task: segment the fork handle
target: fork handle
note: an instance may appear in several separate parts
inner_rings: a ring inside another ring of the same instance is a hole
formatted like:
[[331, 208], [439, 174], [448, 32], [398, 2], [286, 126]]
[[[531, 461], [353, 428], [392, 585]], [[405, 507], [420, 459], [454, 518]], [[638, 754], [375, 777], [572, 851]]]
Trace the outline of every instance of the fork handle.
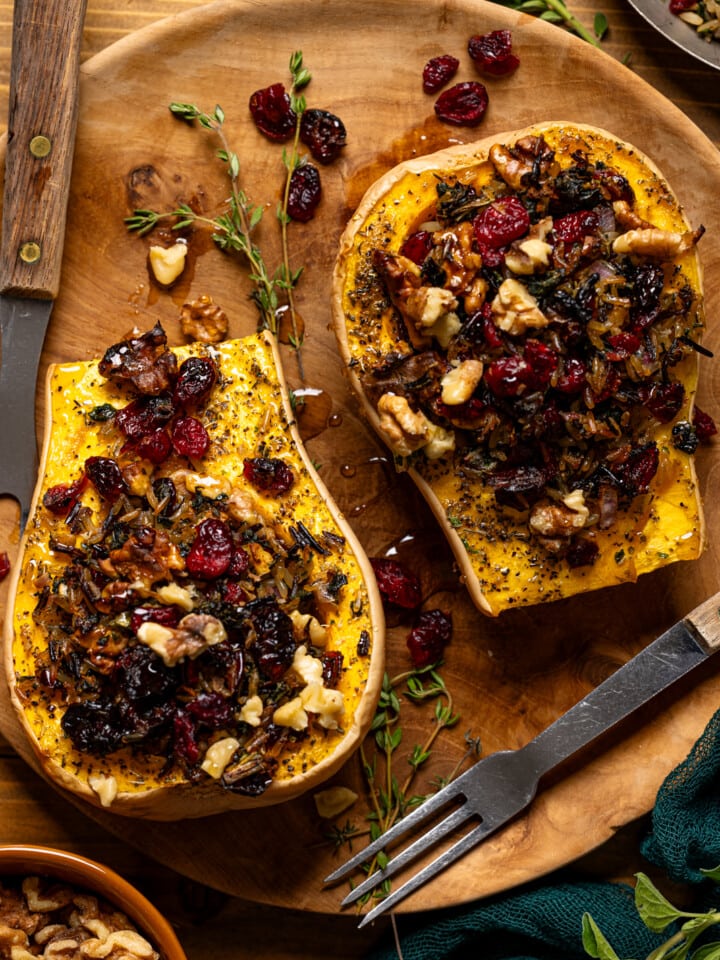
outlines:
[[14, 5], [7, 146], [2, 225], [2, 256], [0, 260], [0, 291], [18, 297], [55, 299], [59, 287], [67, 207], [78, 106], [78, 76], [82, 31], [87, 0], [15, 0]]
[[687, 619], [676, 624], [631, 659], [525, 746], [520, 751], [539, 777], [570, 757], [604, 733], [611, 729], [716, 651], [720, 637], [720, 614], [717, 595], [692, 612]]

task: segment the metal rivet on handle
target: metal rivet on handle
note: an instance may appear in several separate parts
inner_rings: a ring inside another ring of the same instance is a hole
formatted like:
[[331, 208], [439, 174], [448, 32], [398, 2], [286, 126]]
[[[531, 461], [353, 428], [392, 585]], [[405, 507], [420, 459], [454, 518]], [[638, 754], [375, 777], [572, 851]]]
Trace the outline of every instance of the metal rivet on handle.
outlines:
[[52, 146], [50, 139], [43, 135], [37, 135], [30, 140], [29, 148], [32, 155], [37, 158], [41, 158], [46, 156], [50, 153]]
[[19, 252], [20, 259], [25, 263], [32, 264], [40, 260], [41, 254], [41, 247], [36, 241], [28, 241], [21, 245]]

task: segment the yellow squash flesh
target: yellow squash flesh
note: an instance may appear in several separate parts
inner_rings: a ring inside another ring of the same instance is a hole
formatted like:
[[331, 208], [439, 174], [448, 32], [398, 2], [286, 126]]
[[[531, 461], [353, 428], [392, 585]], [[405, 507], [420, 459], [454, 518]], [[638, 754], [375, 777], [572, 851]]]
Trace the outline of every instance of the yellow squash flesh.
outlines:
[[[656, 423], [649, 430], [660, 451], [660, 465], [648, 494], [636, 497], [614, 526], [596, 533], [600, 556], [593, 565], [571, 568], [566, 561], [549, 556], [527, 537], [527, 518], [497, 504], [492, 488], [459, 476], [450, 457], [429, 460], [420, 452], [398, 466], [409, 471], [440, 523], [455, 554], [472, 599], [482, 612], [494, 616], [509, 608], [540, 603], [628, 581], [674, 561], [697, 559], [704, 546], [704, 522], [693, 458], [675, 448], [671, 438], [672, 424]], [[398, 343], [394, 309], [371, 262], [374, 248], [398, 254], [404, 240], [433, 218], [438, 180], [450, 178], [479, 190], [496, 175], [487, 151], [496, 143], [510, 146], [527, 135], [542, 135], [562, 168], [570, 166], [572, 153], [579, 147], [595, 162], [601, 161], [625, 176], [635, 190], [635, 214], [661, 229], [683, 233], [691, 229], [673, 192], [649, 158], [604, 130], [554, 121], [404, 162], [384, 175], [368, 190], [342, 236], [335, 274], [333, 303], [335, 332], [350, 380], [370, 422], [385, 440], [377, 410], [365, 394], [360, 375], [393, 351], [410, 352], [409, 343]], [[673, 261], [694, 292], [691, 327], [699, 334], [703, 324], [701, 267], [694, 247]], [[698, 369], [695, 353], [674, 369], [674, 376], [685, 385], [685, 402], [674, 422], [691, 419]]]
[[[308, 737], [284, 750], [272, 784], [257, 798], [225, 791], [211, 776], [190, 784], [180, 772], [163, 773], [163, 757], [142, 757], [125, 748], [102, 758], [80, 754], [59, 726], [63, 709], [41, 685], [33, 681], [38, 661], [47, 651], [47, 632], [32, 619], [38, 598], [37, 578], [41, 571], [51, 575], [62, 568], [63, 559], [48, 546], [52, 536], [69, 541], [64, 518], [56, 518], [41, 506], [44, 492], [56, 484], [65, 484], [78, 475], [87, 456], [114, 456], [119, 434], [89, 424], [87, 413], [104, 403], [120, 407], [127, 403], [127, 394], [99, 375], [97, 362], [58, 364], [49, 370], [47, 384], [47, 426], [38, 485], [11, 591], [5, 638], [5, 658], [13, 705], [45, 773], [57, 784], [92, 803], [122, 814], [163, 820], [202, 816], [227, 810], [281, 802], [314, 787], [332, 775], [355, 750], [370, 725], [382, 677], [384, 628], [381, 602], [367, 558], [309, 460], [297, 432], [282, 375], [274, 339], [268, 333], [226, 342], [210, 348], [197, 344], [175, 349], [180, 363], [186, 356], [210, 353], [220, 369], [218, 384], [202, 416], [211, 438], [210, 450], [195, 470], [204, 479], [199, 485], [210, 498], [215, 482], [247, 493], [266, 525], [288, 540], [288, 528], [301, 522], [318, 542], [330, 534], [333, 550], [311, 553], [309, 579], [314, 582], [339, 573], [348, 579], [336, 606], [327, 616], [326, 650], [342, 652], [344, 668], [338, 686], [345, 702], [339, 730], [314, 728]], [[264, 456], [283, 459], [296, 475], [293, 487], [283, 495], [267, 495], [254, 491], [242, 477], [244, 457], [256, 457], [261, 449]], [[83, 494], [83, 503], [97, 513], [103, 506], [90, 486]], [[142, 489], [142, 474], [136, 480]]]

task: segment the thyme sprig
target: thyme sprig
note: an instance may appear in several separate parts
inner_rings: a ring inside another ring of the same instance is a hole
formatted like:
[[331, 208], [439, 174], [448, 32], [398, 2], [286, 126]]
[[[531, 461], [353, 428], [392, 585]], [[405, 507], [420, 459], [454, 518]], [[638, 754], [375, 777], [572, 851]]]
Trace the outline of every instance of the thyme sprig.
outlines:
[[563, 0], [493, 0], [502, 5], [518, 11], [530, 14], [549, 22], [563, 25], [571, 31], [594, 46], [600, 48], [601, 40], [608, 28], [607, 20], [603, 14], [596, 14], [594, 21], [594, 33], [587, 29], [570, 11]]
[[[359, 753], [369, 798], [368, 828], [362, 830], [348, 820], [342, 828], [335, 828], [327, 837], [337, 846], [368, 834], [371, 840], [377, 839], [399, 819], [457, 776], [468, 759], [479, 756], [481, 749], [480, 741], [465, 733], [466, 750], [449, 774], [431, 781], [423, 793], [413, 792], [418, 774], [431, 758], [434, 745], [443, 731], [455, 727], [461, 717], [454, 711], [453, 698], [439, 672], [438, 663], [423, 668], [404, 671], [393, 677], [385, 673], [378, 703], [371, 727], [371, 734], [361, 746]], [[404, 757], [410, 769], [403, 777], [398, 776], [396, 763], [404, 737], [402, 712], [404, 701], [432, 707], [432, 726], [423, 741], [412, 746]], [[370, 897], [383, 898], [390, 891], [390, 880], [386, 879], [380, 887], [360, 900], [362, 906]], [[369, 873], [387, 864], [387, 856], [381, 851], [366, 868]]]
[[289, 222], [288, 205], [291, 179], [294, 171], [306, 161], [299, 153], [300, 124], [306, 107], [305, 99], [301, 92], [311, 80], [311, 75], [304, 65], [302, 51], [295, 51], [290, 58], [291, 88], [291, 103], [296, 116], [296, 127], [291, 150], [282, 152], [286, 175], [282, 199], [276, 208], [281, 234], [281, 263], [273, 273], [269, 271], [262, 252], [253, 235], [263, 216], [263, 206], [253, 204], [240, 184], [241, 159], [231, 148], [224, 130], [225, 115], [221, 106], [217, 105], [212, 113], [205, 112], [193, 103], [173, 102], [168, 107], [172, 114], [185, 122], [194, 123], [215, 135], [219, 142], [215, 156], [225, 164], [232, 188], [225, 210], [214, 218], [198, 214], [189, 204], [181, 204], [171, 211], [159, 212], [148, 209], [136, 209], [125, 221], [127, 229], [141, 236], [150, 232], [162, 221], [171, 221], [172, 229], [178, 231], [192, 225], [202, 224], [212, 229], [212, 239], [220, 249], [241, 254], [248, 262], [253, 289], [250, 295], [260, 314], [260, 327], [277, 334], [280, 309], [285, 304], [289, 312], [291, 331], [289, 341], [296, 351], [301, 379], [303, 375], [300, 353], [302, 338], [294, 297], [294, 291], [303, 273], [303, 268], [292, 269], [290, 262], [288, 227]]

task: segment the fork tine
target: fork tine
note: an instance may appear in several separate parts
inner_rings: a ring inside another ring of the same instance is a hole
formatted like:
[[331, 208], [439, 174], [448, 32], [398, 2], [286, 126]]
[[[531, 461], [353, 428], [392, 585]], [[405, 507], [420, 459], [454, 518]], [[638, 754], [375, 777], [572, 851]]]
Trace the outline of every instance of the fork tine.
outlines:
[[325, 883], [330, 884], [349, 875], [380, 851], [400, 838], [459, 797], [464, 797], [463, 783], [465, 779], [475, 768], [470, 769], [437, 793], [427, 798], [416, 808], [396, 823], [392, 827], [353, 856], [325, 878]]
[[384, 868], [375, 871], [349, 893], [342, 902], [340, 906], [346, 906], [354, 902], [383, 881], [393, 875], [456, 828], [468, 820], [473, 814], [467, 804], [454, 811], [390, 860]]
[[495, 829], [495, 824], [480, 823], [471, 831], [460, 839], [456, 843], [419, 871], [402, 885], [392, 892], [365, 915], [358, 925], [360, 928], [374, 921], [378, 917], [462, 856]]

